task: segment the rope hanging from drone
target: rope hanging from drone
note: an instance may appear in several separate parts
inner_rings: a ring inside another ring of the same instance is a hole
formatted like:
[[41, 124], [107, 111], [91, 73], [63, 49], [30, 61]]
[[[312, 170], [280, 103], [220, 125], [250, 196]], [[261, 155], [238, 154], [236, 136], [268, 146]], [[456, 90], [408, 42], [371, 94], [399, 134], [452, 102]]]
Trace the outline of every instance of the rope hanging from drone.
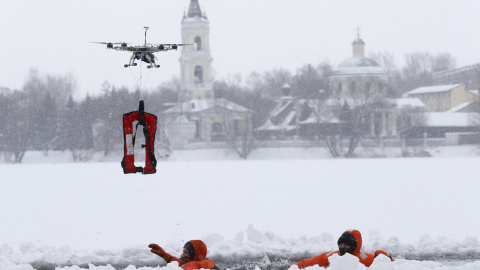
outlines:
[[[142, 82], [143, 78], [142, 69], [143, 64], [141, 60], [140, 62], [138, 80], [137, 77], [133, 72], [130, 66], [128, 66], [128, 70], [129, 70], [131, 74], [133, 79], [135, 80], [137, 88], [139, 89], [141, 95], [141, 99], [143, 99], [143, 97], [141, 89], [145, 88], [148, 81], [151, 73], [153, 69], [149, 69], [149, 71], [145, 81], [144, 80], [143, 87], [142, 86]], [[153, 58], [154, 56], [156, 60], [156, 58], [154, 55]]]

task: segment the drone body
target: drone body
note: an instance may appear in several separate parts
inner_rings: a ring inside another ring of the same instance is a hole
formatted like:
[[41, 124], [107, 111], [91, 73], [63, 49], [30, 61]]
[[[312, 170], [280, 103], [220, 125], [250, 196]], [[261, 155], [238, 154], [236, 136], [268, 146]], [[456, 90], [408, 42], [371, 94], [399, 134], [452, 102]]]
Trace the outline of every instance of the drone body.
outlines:
[[[179, 46], [192, 45], [190, 44], [147, 44], [146, 39], [146, 33], [149, 27], [145, 27], [145, 41], [144, 45], [128, 46], [128, 43], [122, 42], [113, 43], [111, 42], [94, 42], [92, 43], [107, 44], [107, 49], [111, 49], [119, 51], [133, 52], [129, 62], [129, 63], [124, 65], [125, 68], [131, 66], [136, 66], [137, 64], [134, 60], [140, 60], [148, 64], [147, 68], [151, 68], [153, 67], [158, 68], [161, 66], [156, 64], [154, 53], [155, 52], [167, 51], [172, 50], [177, 50]], [[114, 46], [119, 45], [120, 46]]]

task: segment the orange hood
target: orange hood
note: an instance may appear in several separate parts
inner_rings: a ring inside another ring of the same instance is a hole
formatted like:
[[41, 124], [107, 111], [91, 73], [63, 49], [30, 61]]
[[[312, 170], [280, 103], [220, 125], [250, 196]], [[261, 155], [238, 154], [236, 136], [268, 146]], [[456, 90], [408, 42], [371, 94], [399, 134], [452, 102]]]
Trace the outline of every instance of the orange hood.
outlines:
[[356, 240], [357, 244], [356, 248], [352, 254], [353, 255], [357, 255], [359, 254], [362, 247], [362, 238], [361, 233], [357, 230], [348, 230], [344, 232], [347, 233], [351, 234], [354, 238]]
[[189, 253], [195, 257], [191, 260], [193, 261], [197, 261], [205, 259], [207, 254], [207, 249], [206, 245], [203, 241], [199, 240], [192, 240], [188, 242], [187, 241], [186, 247], [189, 243], [193, 249], [193, 254]]

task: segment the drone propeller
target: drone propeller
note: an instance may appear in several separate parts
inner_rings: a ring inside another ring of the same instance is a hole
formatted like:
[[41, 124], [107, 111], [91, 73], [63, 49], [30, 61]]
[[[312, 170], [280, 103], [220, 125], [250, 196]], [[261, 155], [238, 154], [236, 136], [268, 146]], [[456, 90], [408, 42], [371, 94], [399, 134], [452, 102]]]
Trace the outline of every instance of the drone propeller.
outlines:
[[89, 42], [91, 43], [102, 44], [106, 44], [107, 46], [107, 48], [111, 49], [113, 48], [113, 44], [114, 45], [120, 44], [123, 47], [127, 47], [127, 44], [129, 43], [123, 42]]
[[168, 50], [173, 49], [173, 50], [177, 50], [178, 46], [194, 45], [192, 44], [155, 44], [151, 46], [158, 47], [160, 51]]
[[89, 43], [104, 44], [127, 44], [129, 43], [121, 42], [91, 42]]
[[156, 47], [161, 45], [168, 46], [179, 46], [194, 45], [192, 44], [155, 44], [152, 46], [156, 46]]

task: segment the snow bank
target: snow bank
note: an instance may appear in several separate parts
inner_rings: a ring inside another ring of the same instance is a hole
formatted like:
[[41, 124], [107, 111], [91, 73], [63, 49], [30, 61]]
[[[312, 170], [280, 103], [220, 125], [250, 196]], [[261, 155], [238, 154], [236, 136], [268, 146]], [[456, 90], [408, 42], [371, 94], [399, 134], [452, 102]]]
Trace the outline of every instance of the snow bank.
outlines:
[[[84, 268], [93, 269], [148, 269], [181, 270], [173, 264], [166, 265], [161, 258], [151, 253], [146, 246], [133, 246], [117, 250], [108, 250], [100, 249], [92, 251], [78, 250], [65, 246], [56, 248], [36, 245], [32, 243], [22, 243], [17, 248], [5, 244], [0, 247], [0, 269], [55, 269], [80, 269]], [[227, 240], [216, 234], [208, 235], [202, 238], [209, 248], [208, 256], [216, 261], [219, 266], [231, 266], [232, 261], [238, 264], [242, 262], [248, 266], [255, 266], [263, 268], [280, 260], [283, 264], [290, 264], [299, 260], [307, 258], [329, 250], [336, 250], [336, 237], [326, 233], [311, 238], [303, 237], [296, 239], [285, 239], [270, 232], [261, 232], [250, 225], [245, 232], [239, 232], [233, 239]], [[433, 240], [429, 238], [427, 242], [425, 236], [415, 244], [401, 244], [377, 237], [380, 243], [368, 244], [363, 250], [367, 252], [372, 252], [378, 248], [390, 251], [396, 258], [395, 262], [390, 262], [389, 258], [382, 255], [378, 257], [369, 269], [378, 270], [384, 270], [407, 269], [411, 270], [424, 269], [480, 269], [480, 244], [477, 239], [468, 238], [461, 242], [444, 239]], [[340, 258], [337, 254], [329, 258], [331, 263], [330, 270], [362, 270], [367, 268], [358, 262], [358, 258], [348, 254]], [[183, 243], [169, 243], [164, 246], [167, 252], [178, 255]], [[434, 258], [429, 258], [432, 249], [436, 249]], [[305, 268], [309, 270], [320, 270], [317, 266]], [[413, 254], [417, 260], [405, 259]], [[297, 270], [298, 267], [294, 266], [289, 270]], [[450, 256], [449, 262], [441, 257], [446, 258]], [[366, 242], [373, 240], [366, 238]]]

